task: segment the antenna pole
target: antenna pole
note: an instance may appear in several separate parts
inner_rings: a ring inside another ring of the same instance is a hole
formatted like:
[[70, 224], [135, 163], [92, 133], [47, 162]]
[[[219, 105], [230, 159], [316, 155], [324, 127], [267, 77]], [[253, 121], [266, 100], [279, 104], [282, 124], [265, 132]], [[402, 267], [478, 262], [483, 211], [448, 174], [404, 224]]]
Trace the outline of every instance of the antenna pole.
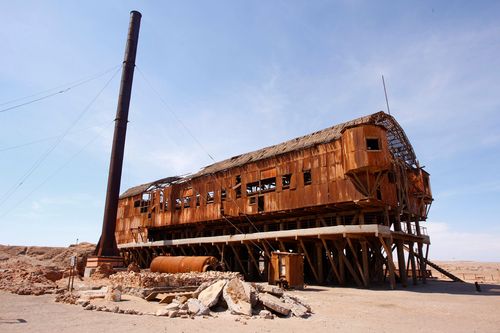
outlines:
[[384, 91], [385, 97], [388, 113], [390, 115], [391, 115], [387, 94], [386, 86], [384, 77], [382, 74], [382, 79]]

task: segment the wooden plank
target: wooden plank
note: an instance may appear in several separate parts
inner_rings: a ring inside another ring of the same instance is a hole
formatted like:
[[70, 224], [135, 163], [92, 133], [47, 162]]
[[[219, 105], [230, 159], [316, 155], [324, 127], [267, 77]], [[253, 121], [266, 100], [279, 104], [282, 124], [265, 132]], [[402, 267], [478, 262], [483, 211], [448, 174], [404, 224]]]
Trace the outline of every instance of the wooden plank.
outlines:
[[396, 287], [395, 272], [395, 267], [392, 254], [391, 247], [392, 244], [386, 244], [382, 236], [379, 236], [379, 239], [386, 253], [387, 260], [387, 264], [386, 265], [389, 271], [389, 277], [390, 281], [391, 289], [395, 289]]
[[357, 267], [359, 274], [363, 282], [363, 286], [366, 287], [368, 286], [368, 281], [366, 280], [365, 279], [362, 268], [360, 264], [357, 256], [357, 252], [354, 247], [350, 238], [347, 238], [347, 242], [352, 252], [352, 255], [354, 259], [356, 267]]
[[344, 248], [345, 247], [339, 244], [340, 243], [335, 243], [335, 244], [337, 248], [340, 260], [342, 261], [349, 271], [353, 277], [356, 283], [359, 287], [363, 287], [363, 283], [362, 282], [357, 275], [354, 269], [343, 252]]
[[339, 282], [340, 285], [344, 285], [345, 281], [344, 282], [343, 277], [341, 277], [336, 267], [335, 262], [333, 258], [333, 256], [329, 248], [325, 239], [321, 239], [322, 243], [327, 254], [327, 257], [329, 260], [332, 270], [336, 277]]
[[302, 240], [303, 239], [299, 239], [299, 243], [301, 246], [304, 254], [306, 258], [316, 280], [317, 281], [319, 281], [320, 280], [318, 274], [310, 257]]

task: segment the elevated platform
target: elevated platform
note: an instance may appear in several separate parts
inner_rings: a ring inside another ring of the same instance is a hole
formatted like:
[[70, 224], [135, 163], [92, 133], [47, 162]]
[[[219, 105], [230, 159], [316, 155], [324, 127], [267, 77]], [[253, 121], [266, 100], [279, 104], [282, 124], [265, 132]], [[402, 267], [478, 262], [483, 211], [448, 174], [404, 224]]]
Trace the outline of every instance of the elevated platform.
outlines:
[[190, 238], [182, 239], [147, 242], [128, 243], [118, 245], [119, 249], [172, 246], [191, 245], [208, 245], [236, 243], [259, 242], [262, 240], [271, 240], [275, 241], [284, 240], [297, 240], [301, 238], [327, 239], [352, 238], [367, 236], [380, 237], [415, 242], [421, 242], [425, 244], [430, 244], [430, 238], [426, 235], [419, 236], [403, 232], [398, 232], [392, 231], [389, 227], [382, 225], [351, 225], [347, 226], [342, 225], [338, 226], [320, 227], [314, 228], [273, 231], [219, 236]]

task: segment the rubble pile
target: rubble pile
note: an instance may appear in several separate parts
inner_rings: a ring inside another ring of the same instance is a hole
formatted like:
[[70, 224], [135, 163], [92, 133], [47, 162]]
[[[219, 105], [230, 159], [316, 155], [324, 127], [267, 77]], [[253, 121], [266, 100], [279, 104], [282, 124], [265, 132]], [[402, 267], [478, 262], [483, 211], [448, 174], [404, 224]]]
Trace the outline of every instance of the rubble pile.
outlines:
[[283, 317], [289, 317], [293, 316], [297, 317], [306, 318], [311, 315], [311, 308], [306, 302], [294, 296], [287, 294], [281, 289], [277, 287], [267, 285], [247, 283], [238, 278], [221, 279], [214, 282], [202, 284], [190, 299], [184, 296], [177, 297], [169, 304], [161, 308], [156, 312], [156, 316], [181, 317], [204, 316], [210, 314], [212, 310], [220, 311], [222, 309], [227, 309], [231, 314], [251, 317], [252, 316], [258, 316], [265, 319], [272, 319], [276, 316]]
[[170, 273], [160, 273], [142, 272], [138, 273], [133, 271], [128, 272], [119, 272], [110, 276], [109, 278], [111, 283], [116, 286], [120, 286], [123, 288], [143, 288], [168, 287], [199, 286], [206, 282], [211, 282], [222, 279], [242, 278], [240, 273], [236, 272], [221, 272], [217, 271], [201, 272], [179, 273], [172, 274]]

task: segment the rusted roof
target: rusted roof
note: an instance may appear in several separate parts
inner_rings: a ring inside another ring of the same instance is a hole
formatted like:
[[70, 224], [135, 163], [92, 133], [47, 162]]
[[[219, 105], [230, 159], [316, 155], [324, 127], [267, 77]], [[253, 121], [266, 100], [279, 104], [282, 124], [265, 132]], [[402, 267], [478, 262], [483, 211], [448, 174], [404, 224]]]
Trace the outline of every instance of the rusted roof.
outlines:
[[233, 168], [242, 166], [248, 163], [258, 161], [321, 144], [328, 143], [339, 139], [344, 129], [360, 125], [371, 124], [381, 126], [387, 129], [387, 137], [389, 144], [389, 148], [394, 156], [403, 160], [409, 165], [415, 167], [418, 165], [415, 154], [411, 145], [403, 130], [394, 118], [382, 111], [362, 117], [343, 123], [300, 137], [275, 145], [232, 157], [205, 167], [195, 174], [185, 177], [171, 177], [134, 187], [122, 194], [120, 198], [131, 196], [144, 192], [151, 186], [163, 184], [162, 186], [167, 186], [172, 182], [180, 182], [210, 174], [212, 174]]
[[168, 186], [170, 184], [183, 178], [179, 176], [172, 176], [174, 177], [169, 177], [161, 179], [148, 183], [143, 184], [130, 188], [127, 190], [122, 194], [121, 194], [119, 198], [121, 199], [137, 195], [155, 188]]

